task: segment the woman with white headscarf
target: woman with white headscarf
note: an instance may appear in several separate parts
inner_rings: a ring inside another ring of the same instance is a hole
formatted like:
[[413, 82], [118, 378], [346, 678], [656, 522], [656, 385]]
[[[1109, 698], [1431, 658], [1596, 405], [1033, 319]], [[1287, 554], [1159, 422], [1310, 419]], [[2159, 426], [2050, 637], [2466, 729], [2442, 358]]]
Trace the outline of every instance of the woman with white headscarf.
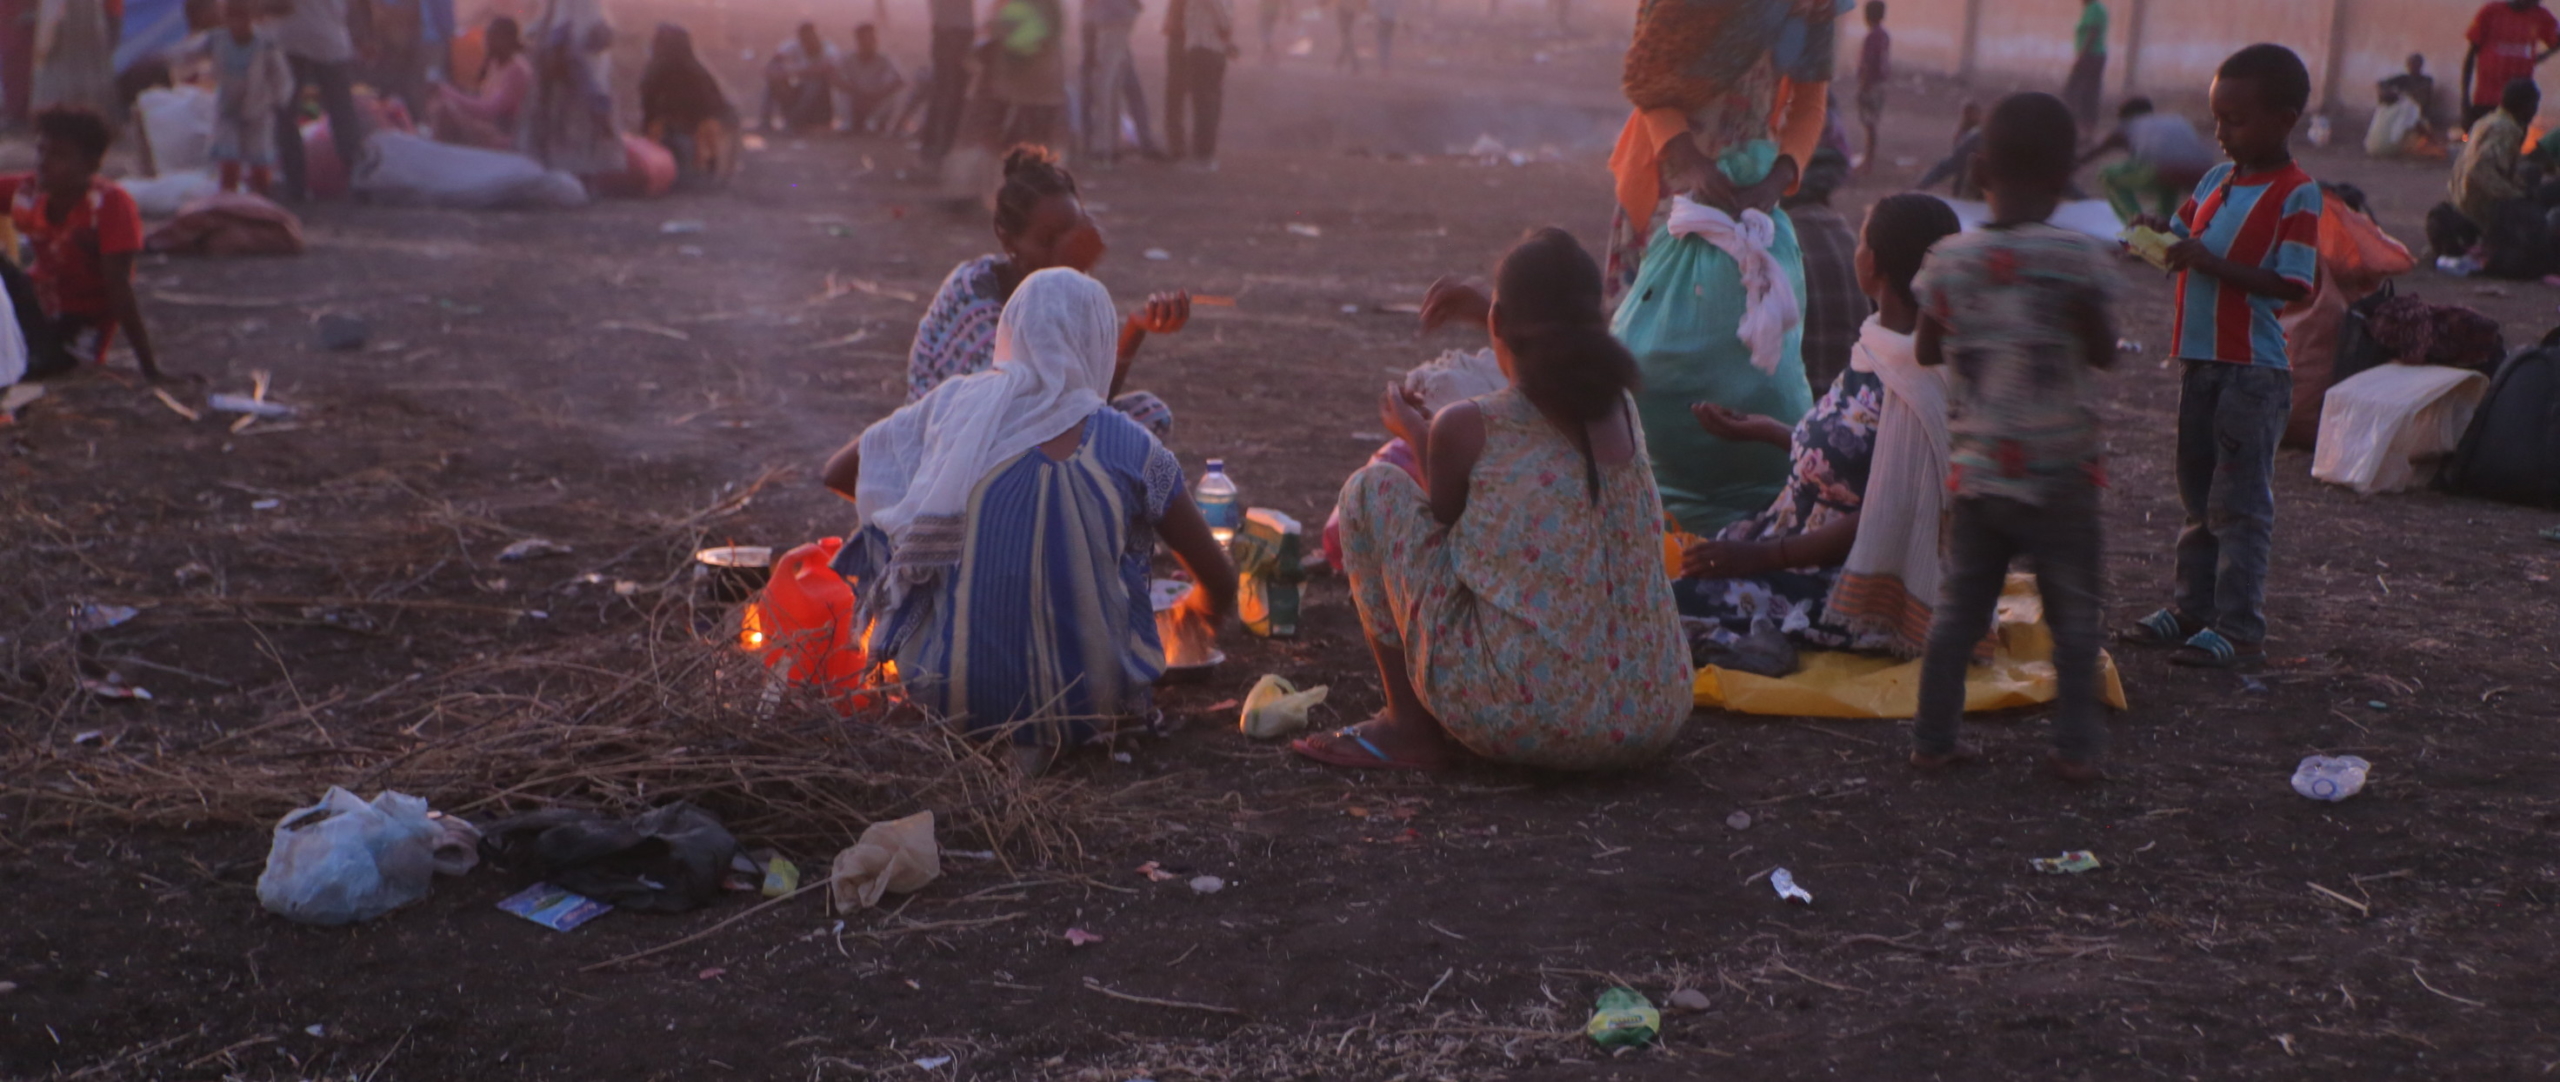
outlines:
[[1108, 404], [1120, 319], [1104, 286], [1076, 270], [1055, 267], [1025, 277], [1000, 315], [993, 368], [949, 381], [870, 427], [828, 462], [823, 481], [856, 504], [861, 524], [834, 566], [857, 586], [856, 625], [868, 628], [866, 648], [876, 661], [894, 662], [909, 699], [984, 736], [1007, 732], [1037, 766], [1108, 719], [1144, 716], [1165, 661], [1149, 595], [1149, 562], [1159, 535], [1198, 585], [1184, 602], [1184, 619], [1207, 624], [1233, 607], [1237, 575], [1187, 494], [1180, 465], [1150, 432]]

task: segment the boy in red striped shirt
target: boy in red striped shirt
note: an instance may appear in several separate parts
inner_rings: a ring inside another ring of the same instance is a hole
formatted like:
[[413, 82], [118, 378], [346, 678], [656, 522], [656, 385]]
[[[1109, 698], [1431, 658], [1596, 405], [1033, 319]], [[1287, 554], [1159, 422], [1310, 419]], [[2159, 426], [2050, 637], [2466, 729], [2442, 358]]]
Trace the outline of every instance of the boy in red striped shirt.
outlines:
[[2242, 49], [2224, 61], [2210, 90], [2218, 140], [2232, 160], [2208, 173], [2172, 222], [2147, 217], [2140, 222], [2185, 238], [2167, 253], [2178, 278], [2174, 353], [2184, 364], [2177, 444], [2177, 479], [2186, 522], [2177, 542], [2175, 602], [2122, 633], [2129, 643], [2179, 646], [2171, 661], [2193, 667], [2236, 668], [2263, 660], [2266, 629], [2263, 603], [2272, 542], [2274, 453], [2290, 412], [2292, 378], [2279, 310], [2308, 296], [2315, 285], [2322, 190], [2291, 158], [2287, 141], [2308, 102], [2310, 79], [2300, 58], [2281, 45], [2261, 44]]

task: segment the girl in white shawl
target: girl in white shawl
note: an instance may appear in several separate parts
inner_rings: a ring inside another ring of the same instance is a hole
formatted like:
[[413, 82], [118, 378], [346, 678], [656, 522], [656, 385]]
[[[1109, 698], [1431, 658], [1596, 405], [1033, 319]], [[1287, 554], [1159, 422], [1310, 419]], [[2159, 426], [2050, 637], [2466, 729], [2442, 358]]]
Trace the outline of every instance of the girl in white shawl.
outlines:
[[1703, 429], [1721, 439], [1765, 442], [1791, 449], [1790, 477], [1771, 507], [1687, 548], [1674, 592], [1699, 661], [1710, 662], [1765, 620], [1800, 644], [1818, 648], [1880, 650], [1914, 658], [1925, 644], [1940, 576], [1940, 538], [1948, 440], [1944, 376], [1917, 363], [1911, 342], [1919, 311], [1910, 286], [1931, 244], [1961, 228], [1951, 209], [1932, 196], [1905, 193], [1883, 200], [1869, 213], [1855, 258], [1861, 287], [1879, 306], [1863, 327], [1848, 369], [1794, 428], [1704, 402], [1692, 407]]
[[1033, 770], [1110, 719], [1142, 717], [1151, 709], [1151, 686], [1166, 664], [1149, 595], [1149, 563], [1160, 535], [1197, 585], [1184, 604], [1184, 619], [1205, 624], [1233, 608], [1236, 574], [1187, 493], [1179, 464], [1148, 430], [1107, 404], [1120, 320], [1103, 285], [1073, 269], [1052, 268], [1025, 277], [999, 316], [993, 368], [951, 380], [868, 428], [826, 465], [825, 484], [855, 502], [861, 524], [834, 566], [857, 586], [856, 625], [868, 628], [865, 646], [874, 661], [894, 661], [907, 698], [977, 734], [1011, 736]]

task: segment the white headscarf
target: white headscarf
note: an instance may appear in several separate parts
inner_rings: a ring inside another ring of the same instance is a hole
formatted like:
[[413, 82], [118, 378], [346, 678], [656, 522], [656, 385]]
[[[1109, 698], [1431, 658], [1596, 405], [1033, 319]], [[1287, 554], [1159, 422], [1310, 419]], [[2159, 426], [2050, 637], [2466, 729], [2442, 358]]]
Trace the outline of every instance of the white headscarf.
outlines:
[[1918, 364], [1913, 337], [1884, 329], [1878, 316], [1869, 316], [1851, 360], [1853, 369], [1878, 375], [1886, 393], [1855, 540], [1828, 604], [1832, 619], [1858, 634], [1862, 642], [1879, 641], [1897, 656], [1917, 656], [1924, 647], [1929, 618], [1940, 597], [1943, 579], [1942, 540], [1950, 443], [1945, 372]]
[[992, 368], [945, 383], [863, 431], [855, 505], [863, 525], [878, 527], [891, 544], [887, 587], [892, 603], [910, 587], [931, 581], [960, 562], [969, 497], [983, 477], [1104, 408], [1115, 365], [1116, 312], [1106, 287], [1077, 270], [1054, 268], [1033, 273], [1020, 284], [1000, 315]]

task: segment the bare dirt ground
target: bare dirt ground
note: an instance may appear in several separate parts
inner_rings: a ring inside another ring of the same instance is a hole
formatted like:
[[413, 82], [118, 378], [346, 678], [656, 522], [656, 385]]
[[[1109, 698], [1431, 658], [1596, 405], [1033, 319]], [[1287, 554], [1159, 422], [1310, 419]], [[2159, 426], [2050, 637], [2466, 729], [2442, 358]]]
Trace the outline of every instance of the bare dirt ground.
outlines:
[[[540, 216], [321, 208], [300, 260], [147, 265], [144, 288], [167, 361], [237, 392], [261, 369], [305, 416], [232, 434], [221, 416], [190, 423], [123, 378], [93, 373], [54, 386], [5, 439], [0, 717], [0, 1076], [15, 1078], [902, 1078], [1242, 1079], [2539, 1077], [2560, 1065], [2553, 643], [2560, 551], [2532, 536], [2552, 515], [2425, 494], [2362, 499], [2309, 479], [2305, 454], [2284, 454], [2266, 691], [2119, 652], [2133, 706], [2114, 720], [2113, 781], [2085, 791], [2037, 780], [2043, 717], [2032, 710], [1978, 724], [1990, 761], [1944, 781], [1909, 777], [1900, 724], [1701, 715], [1667, 762], [1635, 775], [1567, 779], [1482, 766], [1435, 779], [1318, 770], [1232, 732], [1233, 701], [1263, 671], [1334, 687], [1322, 722], [1362, 718], [1380, 702], [1342, 585], [1315, 582], [1299, 640], [1228, 639], [1220, 677], [1161, 697], [1179, 733], [1082, 754], [1024, 790], [989, 789], [960, 758], [926, 778], [899, 740], [790, 705], [767, 717], [700, 672], [720, 633], [681, 576], [697, 543], [793, 543], [845, 530], [849, 510], [813, 482], [823, 455], [898, 402], [906, 333], [945, 269], [989, 246], [984, 220], [935, 210], [886, 143], [777, 142], [728, 193]], [[1444, 273], [1477, 271], [1524, 227], [1555, 221], [1597, 242], [1608, 188], [1591, 144], [1561, 146], [1563, 161], [1489, 168], [1439, 154], [1519, 118], [1586, 108], [1611, 130], [1609, 43], [1466, 38], [1451, 30], [1393, 83], [1332, 78], [1312, 61], [1240, 69], [1233, 148], [1209, 177], [1138, 165], [1085, 178], [1115, 251], [1100, 274], [1125, 299], [1176, 286], [1239, 298], [1147, 349], [1137, 378], [1179, 411], [1178, 453], [1227, 459], [1252, 500], [1316, 523], [1375, 440], [1374, 398], [1388, 375], [1469, 336], [1418, 341], [1407, 317], [1376, 313]], [[951, 849], [990, 849], [894, 910], [832, 919], [812, 896], [746, 915], [746, 899], [674, 919], [622, 914], [558, 935], [492, 908], [519, 885], [482, 870], [383, 920], [339, 930], [296, 926], [260, 910], [252, 889], [273, 819], [332, 784], [408, 789], [477, 818], [556, 802], [633, 809], [685, 794], [817, 868], [869, 818], [935, 807]], [[2111, 617], [2121, 623], [2164, 599], [2177, 510], [2167, 473], [2176, 381], [2154, 363], [2167, 336], [2166, 285], [2145, 277], [2124, 324], [2153, 348], [2112, 376]], [[1597, 991], [1703, 992], [1650, 1049], [1611, 1057], [1578, 1035]], [[1882, 172], [1839, 197], [1852, 214], [1943, 147], [1956, 98], [1942, 87], [1898, 96]], [[2402, 288], [2490, 310], [2520, 346], [2554, 322], [2545, 287], [2464, 283], [2421, 272]], [[2443, 172], [2311, 153], [2314, 173], [2361, 182], [2408, 238]], [[2363, 796], [2319, 805], [2285, 785], [2297, 758], [2351, 752], [2377, 764]], [[75, 640], [62, 615], [77, 600], [146, 604], [133, 622]], [[151, 702], [104, 702], [75, 690], [72, 659], [151, 689]], [[370, 321], [369, 349], [321, 352], [309, 324], [326, 311]], [[2105, 866], [2077, 877], [2036, 875], [2029, 859], [2087, 847]], [[571, 557], [507, 565], [497, 551], [531, 535], [574, 545]], [[1148, 861], [1228, 881], [1214, 896], [1135, 874]], [[1787, 865], [1817, 904], [1787, 907], [1754, 875]], [[797, 754], [836, 772], [788, 780]]]

